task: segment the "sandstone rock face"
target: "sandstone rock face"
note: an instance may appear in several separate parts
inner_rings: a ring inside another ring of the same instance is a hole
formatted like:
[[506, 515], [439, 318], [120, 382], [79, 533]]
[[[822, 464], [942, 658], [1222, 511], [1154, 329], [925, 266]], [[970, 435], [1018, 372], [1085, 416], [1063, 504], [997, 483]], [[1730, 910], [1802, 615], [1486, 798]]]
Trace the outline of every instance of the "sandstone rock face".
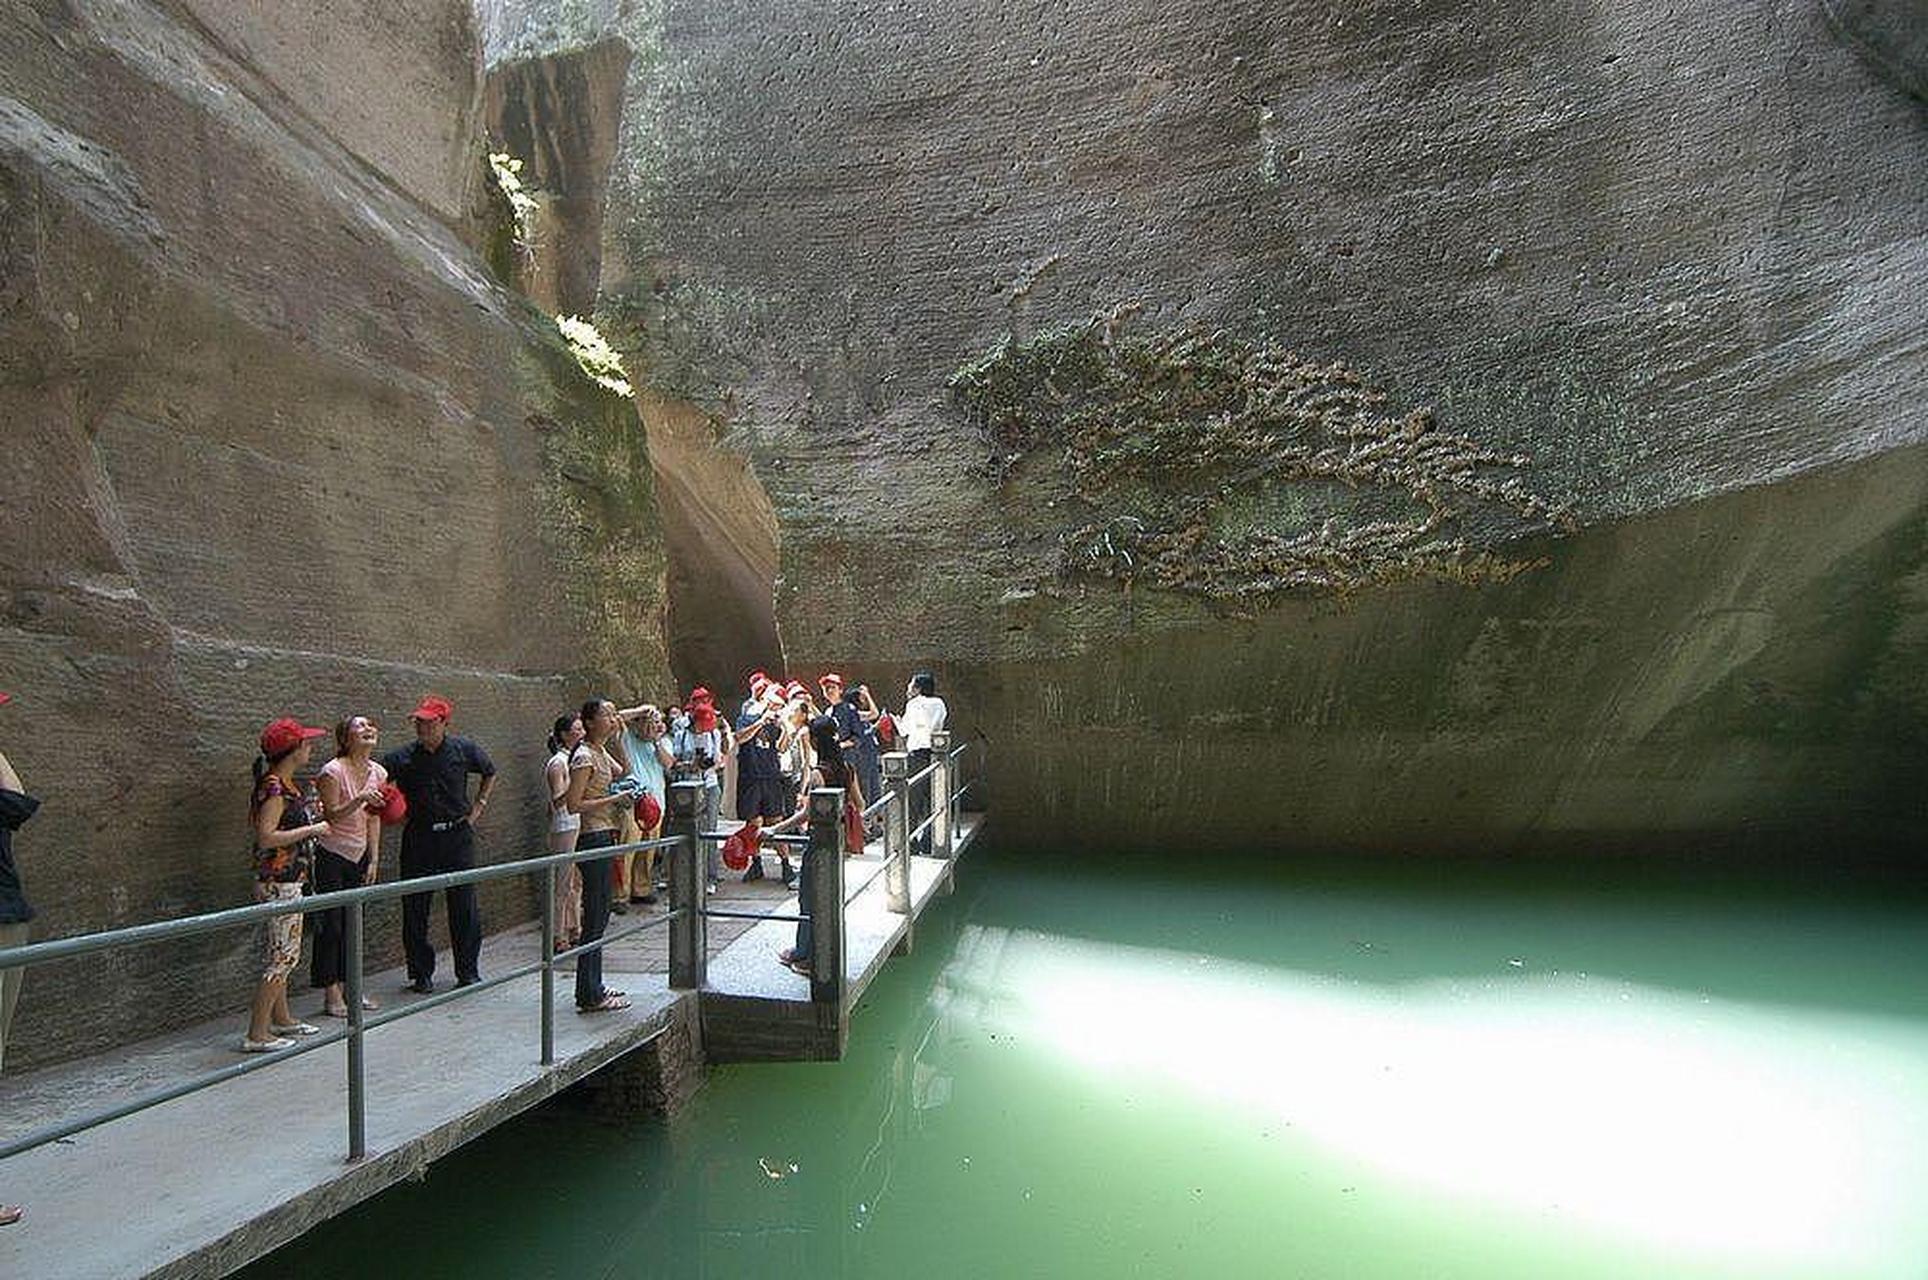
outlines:
[[481, 7], [491, 69], [619, 38], [633, 51], [604, 219], [599, 314], [635, 351], [654, 392], [711, 415], [718, 450], [743, 457], [772, 500], [780, 557], [773, 614], [791, 670], [832, 662], [896, 690], [908, 665], [934, 664], [958, 696], [959, 720], [987, 734], [1006, 837], [1029, 841], [1376, 849], [1631, 848], [1845, 832], [1894, 844], [1917, 819], [1900, 786], [1923, 766], [1920, 457], [1928, 284], [1928, 128], [1911, 90], [1909, 4], [1777, 3], [1742, 25], [1723, 14], [1505, 4], [1125, 3], [877, 7], [844, 2], [779, 12], [742, 2], [556, 6], [493, 0]]
[[[46, 806], [18, 843], [41, 937], [187, 914], [248, 901], [245, 814], [252, 743], [263, 722], [285, 712], [327, 725], [357, 710], [379, 716], [390, 745], [409, 736], [404, 714], [422, 691], [444, 692], [505, 773], [482, 856], [520, 856], [539, 841], [541, 747], [551, 719], [595, 687], [651, 692], [666, 676], [661, 625], [664, 566], [648, 463], [633, 407], [585, 378], [549, 320], [500, 287], [466, 244], [481, 167], [479, 44], [464, 4], [308, 6], [300, 23], [277, 6], [100, 2], [6, 4], [7, 54], [0, 62], [0, 409], [12, 460], [0, 482], [0, 685], [15, 692], [0, 740]], [[231, 933], [32, 973], [11, 1067], [244, 1004], [261, 961], [257, 936]], [[527, 897], [509, 890], [485, 898], [485, 911], [504, 924]], [[394, 915], [371, 917], [371, 944], [393, 948]]]

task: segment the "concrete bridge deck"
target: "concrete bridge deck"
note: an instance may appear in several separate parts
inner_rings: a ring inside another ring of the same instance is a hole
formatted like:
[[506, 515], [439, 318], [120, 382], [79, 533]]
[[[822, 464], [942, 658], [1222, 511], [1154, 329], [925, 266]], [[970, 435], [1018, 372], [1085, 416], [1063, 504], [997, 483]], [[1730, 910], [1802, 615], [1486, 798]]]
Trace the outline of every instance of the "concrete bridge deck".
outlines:
[[[531, 975], [372, 1030], [367, 1034], [367, 1158], [346, 1163], [346, 1045], [330, 1046], [0, 1161], [0, 1200], [26, 1205], [26, 1219], [0, 1231], [0, 1277], [40, 1280], [224, 1275], [402, 1179], [465, 1142], [644, 1045], [675, 1035], [701, 1060], [704, 1022], [712, 1007], [729, 1008], [728, 1027], [737, 1031], [765, 1018], [780, 1028], [764, 1036], [783, 1057], [806, 1056], [783, 1026], [816, 1025], [826, 1012], [810, 1004], [808, 980], [776, 963], [773, 952], [790, 943], [794, 924], [710, 920], [710, 981], [700, 993], [667, 987], [667, 926], [611, 944], [605, 979], [627, 992], [633, 1007], [613, 1014], [579, 1015], [568, 1003], [573, 970], [558, 968], [554, 1066], [539, 1064], [540, 975]], [[0, 1077], [0, 1137], [9, 1137], [232, 1062], [244, 1016], [237, 997], [236, 1014], [111, 1053], [15, 1077]], [[849, 1010], [954, 873], [955, 860], [912, 858], [913, 910], [909, 918], [888, 911], [881, 875], [846, 909], [846, 999], [831, 1021], [847, 1027]], [[534, 923], [488, 938], [481, 957], [484, 974], [527, 962], [541, 943]], [[731, 884], [711, 902], [736, 909], [796, 912], [796, 898], [775, 884]], [[403, 992], [403, 971], [370, 975], [368, 990], [388, 1007], [420, 998]], [[880, 848], [846, 863], [852, 886], [882, 860]], [[956, 838], [960, 854], [981, 829], [978, 815], [966, 815]], [[757, 1037], [752, 1029], [740, 1053], [751, 1057]]]

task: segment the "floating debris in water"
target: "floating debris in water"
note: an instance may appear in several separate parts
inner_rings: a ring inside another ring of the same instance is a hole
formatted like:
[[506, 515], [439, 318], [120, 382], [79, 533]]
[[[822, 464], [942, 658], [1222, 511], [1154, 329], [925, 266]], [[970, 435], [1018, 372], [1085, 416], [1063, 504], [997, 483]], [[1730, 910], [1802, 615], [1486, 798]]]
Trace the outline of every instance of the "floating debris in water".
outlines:
[[1510, 966], [1516, 968], [1523, 968], [1525, 963], [1524, 959], [1518, 958], [1509, 958], [1506, 963]]
[[780, 1162], [774, 1166], [768, 1159], [759, 1157], [758, 1164], [766, 1176], [772, 1180], [780, 1180], [799, 1171], [799, 1165], [794, 1162]]

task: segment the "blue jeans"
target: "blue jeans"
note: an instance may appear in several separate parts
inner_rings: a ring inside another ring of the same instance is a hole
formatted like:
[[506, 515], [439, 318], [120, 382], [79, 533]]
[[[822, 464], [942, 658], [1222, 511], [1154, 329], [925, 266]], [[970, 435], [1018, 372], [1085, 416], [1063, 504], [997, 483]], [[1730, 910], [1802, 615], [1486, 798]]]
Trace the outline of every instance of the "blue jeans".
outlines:
[[[602, 938], [609, 920], [612, 896], [612, 857], [579, 863], [582, 886], [582, 902], [580, 944], [587, 944]], [[599, 949], [576, 956], [575, 1003], [579, 1009], [591, 1008], [601, 1003], [606, 995], [602, 979], [603, 951]], [[612, 847], [618, 843], [618, 830], [582, 831], [577, 844], [578, 850]]]

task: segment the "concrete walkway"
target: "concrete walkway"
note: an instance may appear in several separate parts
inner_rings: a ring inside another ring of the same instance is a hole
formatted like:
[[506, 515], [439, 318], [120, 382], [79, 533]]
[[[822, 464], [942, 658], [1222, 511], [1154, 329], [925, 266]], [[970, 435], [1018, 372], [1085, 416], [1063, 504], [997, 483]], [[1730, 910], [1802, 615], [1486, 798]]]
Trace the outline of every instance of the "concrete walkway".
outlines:
[[[346, 1045], [334, 1044], [0, 1162], [0, 1200], [25, 1204], [28, 1217], [0, 1232], [0, 1278], [218, 1276], [253, 1260], [664, 1032], [676, 1019], [699, 1020], [698, 996], [666, 987], [668, 926], [611, 944], [604, 975], [633, 1001], [630, 1010], [604, 1015], [577, 1015], [569, 992], [574, 970], [557, 970], [556, 1065], [539, 1064], [540, 974], [527, 977], [371, 1031], [367, 1037], [367, 1159], [346, 1163]], [[0, 1081], [0, 1135], [11, 1136], [234, 1062], [243, 1015], [237, 1014], [107, 1054]], [[704, 994], [746, 994], [787, 1006], [808, 1005], [808, 983], [775, 961], [794, 925], [713, 919], [709, 923], [711, 981]], [[848, 1009], [910, 926], [886, 908], [881, 875], [847, 907]], [[485, 976], [534, 959], [540, 935], [532, 923], [486, 940], [481, 961]], [[729, 884], [710, 902], [738, 909], [795, 912], [796, 899], [774, 881]], [[913, 859], [914, 915], [938, 893], [953, 868], [940, 859]], [[368, 990], [388, 1007], [422, 998], [402, 992], [405, 974], [398, 969], [371, 976]], [[847, 864], [853, 888], [881, 859], [875, 847]], [[612, 918], [612, 928], [635, 922], [635, 914]], [[310, 1016], [327, 1031], [342, 1024]], [[977, 833], [972, 820], [959, 847]]]

